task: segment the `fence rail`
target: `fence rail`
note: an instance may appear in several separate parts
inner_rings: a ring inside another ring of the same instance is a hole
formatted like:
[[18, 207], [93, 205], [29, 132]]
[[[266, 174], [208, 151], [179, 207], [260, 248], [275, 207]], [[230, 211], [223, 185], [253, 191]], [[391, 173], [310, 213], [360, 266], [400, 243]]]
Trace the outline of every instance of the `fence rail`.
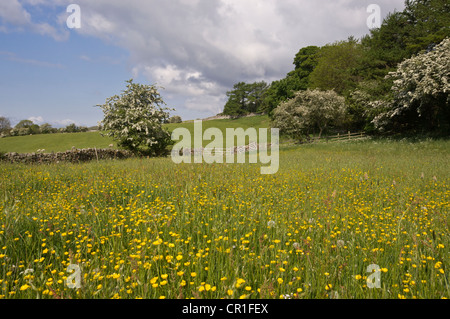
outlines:
[[250, 151], [265, 150], [270, 149], [273, 144], [271, 143], [267, 143], [259, 144], [255, 142], [251, 142], [251, 143], [247, 145], [231, 147], [227, 148], [193, 148], [195, 149], [187, 148], [183, 148], [179, 150], [171, 150], [180, 156], [185, 155], [198, 155], [205, 154], [211, 156], [212, 153], [217, 154], [226, 154], [228, 155], [245, 153]]
[[312, 137], [312, 142], [316, 142], [321, 141], [330, 142], [348, 140], [353, 140], [365, 138], [368, 136], [363, 132], [359, 132], [353, 133], [349, 132], [347, 133], [341, 133], [343, 134], [338, 133], [337, 135], [321, 137], [322, 138], [316, 137]]

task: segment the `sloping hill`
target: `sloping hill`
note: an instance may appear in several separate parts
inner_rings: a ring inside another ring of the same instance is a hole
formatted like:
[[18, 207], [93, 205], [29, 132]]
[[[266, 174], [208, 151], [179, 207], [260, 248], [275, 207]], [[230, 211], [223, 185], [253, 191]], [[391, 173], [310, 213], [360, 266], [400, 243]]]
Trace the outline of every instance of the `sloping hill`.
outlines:
[[[44, 149], [47, 152], [60, 152], [70, 150], [73, 146], [79, 149], [86, 148], [108, 148], [111, 143], [115, 149], [117, 147], [113, 140], [106, 136], [102, 136], [100, 132], [86, 132], [82, 133], [66, 133], [44, 134], [26, 136], [10, 137], [0, 138], [0, 152], [6, 152], [29, 153]], [[245, 117], [234, 119], [215, 119], [202, 122], [203, 131], [209, 128], [214, 127], [219, 128], [222, 132], [225, 139], [225, 134], [226, 128], [241, 128], [246, 129], [252, 127], [257, 129], [262, 128], [266, 128], [270, 126], [270, 120], [268, 116], [264, 115], [257, 115], [259, 116]], [[182, 127], [187, 128], [191, 133], [193, 139], [194, 123], [192, 120], [187, 122], [172, 124], [165, 124], [165, 126], [171, 133], [175, 128]], [[209, 143], [206, 140], [205, 144]]]
[[114, 140], [106, 136], [102, 136], [99, 132], [83, 132], [81, 133], [65, 133], [45, 134], [11, 137], [5, 137], [0, 139], [0, 152], [8, 152], [27, 153], [36, 152], [37, 150], [44, 149], [46, 153], [53, 152], [60, 152], [70, 150], [73, 146], [79, 149], [86, 148], [108, 148], [111, 143], [115, 146]]

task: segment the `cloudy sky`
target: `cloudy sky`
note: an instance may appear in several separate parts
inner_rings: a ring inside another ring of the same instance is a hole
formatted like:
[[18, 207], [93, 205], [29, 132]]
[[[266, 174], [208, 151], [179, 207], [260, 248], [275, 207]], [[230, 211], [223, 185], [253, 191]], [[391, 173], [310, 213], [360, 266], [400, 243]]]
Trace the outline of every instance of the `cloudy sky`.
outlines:
[[[56, 126], [64, 126], [70, 123], [88, 126], [96, 125], [102, 118], [102, 110], [94, 105], [103, 104], [107, 97], [120, 93], [125, 87], [125, 81], [131, 78], [140, 83], [153, 84], [163, 87], [160, 92], [168, 106], [176, 109], [172, 114], [180, 115], [184, 120], [208, 117], [221, 112], [226, 101], [226, 92], [237, 82], [271, 81], [280, 79], [293, 69], [293, 58], [300, 48], [310, 45], [320, 46], [353, 36], [358, 38], [370, 32], [367, 21], [371, 13], [366, 11], [371, 3], [380, 6], [382, 19], [390, 12], [403, 10], [405, 0], [165, 0], [0, 0], [0, 116], [9, 117], [13, 125], [22, 119], [31, 119], [38, 124], [48, 122]], [[69, 4], [77, 4], [80, 10], [78, 29], [76, 11], [67, 11]]]

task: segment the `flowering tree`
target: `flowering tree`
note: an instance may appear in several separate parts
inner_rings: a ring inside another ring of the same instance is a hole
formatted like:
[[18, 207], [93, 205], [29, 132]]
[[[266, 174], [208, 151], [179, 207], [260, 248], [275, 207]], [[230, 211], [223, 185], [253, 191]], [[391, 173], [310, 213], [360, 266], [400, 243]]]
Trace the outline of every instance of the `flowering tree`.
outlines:
[[273, 126], [278, 128], [287, 135], [301, 140], [308, 137], [308, 134], [315, 129], [319, 129], [319, 139], [325, 129], [332, 125], [339, 125], [345, 118], [347, 107], [346, 109], [345, 99], [332, 90], [326, 91], [322, 91], [317, 89], [313, 90], [309, 90], [296, 92], [293, 98], [280, 104], [274, 111], [274, 117]]
[[171, 141], [169, 132], [162, 127], [162, 124], [167, 121], [170, 113], [166, 112], [170, 109], [162, 106], [165, 104], [156, 87], [152, 86], [133, 83], [132, 79], [127, 81], [127, 88], [120, 96], [115, 95], [107, 99], [105, 104], [99, 105], [102, 109], [104, 114], [104, 119], [99, 123], [107, 133], [107, 135], [112, 137], [117, 141], [119, 146], [137, 153], [156, 156], [164, 154], [167, 146]]
[[449, 99], [450, 85], [449, 81], [450, 65], [450, 38], [447, 38], [428, 52], [424, 52], [417, 55], [400, 63], [397, 70], [388, 74], [386, 78], [394, 80], [391, 90], [392, 97], [391, 101], [375, 101], [370, 105], [381, 110], [380, 114], [374, 118], [373, 122], [377, 128], [384, 129], [391, 127], [392, 129], [405, 128], [411, 129], [420, 127], [429, 130], [445, 132], [450, 132], [450, 116]]

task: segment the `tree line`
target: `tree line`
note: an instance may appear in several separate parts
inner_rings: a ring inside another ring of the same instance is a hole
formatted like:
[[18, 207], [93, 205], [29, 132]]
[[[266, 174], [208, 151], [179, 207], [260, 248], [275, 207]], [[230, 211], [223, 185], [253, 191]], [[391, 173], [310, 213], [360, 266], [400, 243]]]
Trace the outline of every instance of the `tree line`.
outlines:
[[[339, 41], [321, 46], [308, 46], [300, 49], [293, 59], [294, 69], [283, 78], [268, 84], [263, 81], [252, 83], [238, 82], [227, 94], [228, 100], [224, 106], [223, 115], [240, 116], [252, 113], [267, 113], [277, 124], [290, 123], [290, 127], [283, 125], [284, 132], [298, 136], [300, 126], [303, 135], [312, 130], [322, 132], [332, 127], [350, 130], [363, 130], [369, 133], [427, 133], [450, 134], [449, 84], [448, 77], [450, 70], [449, 44], [450, 30], [450, 4], [445, 0], [406, 0], [404, 11], [389, 13], [379, 28], [373, 29], [364, 37], [356, 40], [352, 35], [346, 41]], [[310, 118], [314, 114], [327, 111], [331, 112], [326, 125]], [[334, 107], [319, 107], [321, 99], [331, 101], [329, 90], [335, 93]], [[287, 121], [289, 115], [296, 117]], [[297, 123], [297, 128], [292, 127], [293, 123]], [[341, 102], [336, 104], [336, 99]]]
[[33, 135], [40, 134], [63, 133], [87, 132], [90, 128], [83, 126], [78, 126], [73, 123], [61, 128], [54, 128], [50, 123], [45, 123], [40, 125], [36, 124], [31, 120], [22, 120], [13, 127], [11, 125], [11, 121], [7, 118], [2, 116], [0, 119], [0, 134], [2, 137], [9, 136], [16, 136]]

